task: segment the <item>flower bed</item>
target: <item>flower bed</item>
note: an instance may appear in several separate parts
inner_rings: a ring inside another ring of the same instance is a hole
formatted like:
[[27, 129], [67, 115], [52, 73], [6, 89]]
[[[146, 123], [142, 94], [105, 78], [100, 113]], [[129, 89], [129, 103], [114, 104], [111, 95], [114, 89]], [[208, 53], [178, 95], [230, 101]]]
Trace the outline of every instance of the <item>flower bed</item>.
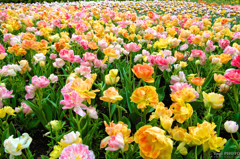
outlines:
[[7, 158], [24, 158], [31, 159], [40, 157], [44, 159], [104, 158], [108, 159], [115, 158], [131, 159], [142, 158], [148, 159], [193, 158], [233, 158], [240, 157], [240, 135], [238, 131], [240, 120], [239, 88], [240, 80], [240, 39], [239, 10], [236, 6], [209, 6], [202, 3], [182, 2], [168, 2], [154, 1], [152, 2], [90, 2], [15, 4], [1, 4], [0, 11], [0, 138], [0, 159]]

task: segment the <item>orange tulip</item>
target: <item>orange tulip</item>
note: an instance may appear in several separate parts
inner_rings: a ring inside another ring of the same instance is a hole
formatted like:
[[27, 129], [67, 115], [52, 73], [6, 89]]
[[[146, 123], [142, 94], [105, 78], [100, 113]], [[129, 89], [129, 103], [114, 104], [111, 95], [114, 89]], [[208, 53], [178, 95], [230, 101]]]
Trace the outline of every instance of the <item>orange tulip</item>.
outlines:
[[219, 74], [220, 75], [214, 74], [214, 79], [216, 82], [221, 84], [225, 83], [226, 79], [223, 75]]
[[94, 42], [89, 42], [88, 44], [89, 48], [91, 48], [93, 50], [98, 49], [98, 47], [96, 43]]
[[135, 75], [139, 78], [148, 83], [153, 83], [154, 81], [153, 76], [152, 78], [152, 73], [153, 75], [154, 71], [153, 67], [148, 65], [149, 64], [144, 63], [143, 65], [139, 64], [135, 65], [132, 70]]
[[196, 77], [191, 80], [191, 81], [194, 85], [198, 86], [202, 86], [204, 82], [205, 78]]
[[175, 57], [178, 59], [176, 60], [180, 60], [179, 61], [183, 59], [184, 55], [182, 53], [175, 51], [174, 57]]
[[24, 40], [22, 43], [22, 48], [28, 50], [32, 49], [33, 50], [37, 51], [38, 49], [38, 43], [32, 40]]
[[171, 159], [171, 155], [173, 148], [173, 141], [165, 135], [165, 131], [161, 129], [158, 127], [153, 127], [150, 125], [146, 125], [142, 127], [134, 134], [134, 141], [139, 144], [140, 152], [141, 157], [145, 159]]
[[109, 88], [103, 92], [103, 95], [105, 96], [101, 97], [100, 96], [100, 100], [102, 100], [106, 102], [113, 103], [117, 103], [115, 102], [120, 101], [124, 98], [122, 96], [118, 94], [118, 90], [117, 90], [113, 87], [111, 87]]
[[130, 96], [131, 102], [137, 103], [135, 104], [139, 104], [136, 106], [143, 111], [145, 110], [143, 109], [147, 107], [145, 106], [152, 106], [156, 105], [159, 101], [157, 91], [156, 93], [156, 88], [152, 86], [143, 86], [145, 87], [140, 87], [138, 88], [133, 92], [131, 98]]

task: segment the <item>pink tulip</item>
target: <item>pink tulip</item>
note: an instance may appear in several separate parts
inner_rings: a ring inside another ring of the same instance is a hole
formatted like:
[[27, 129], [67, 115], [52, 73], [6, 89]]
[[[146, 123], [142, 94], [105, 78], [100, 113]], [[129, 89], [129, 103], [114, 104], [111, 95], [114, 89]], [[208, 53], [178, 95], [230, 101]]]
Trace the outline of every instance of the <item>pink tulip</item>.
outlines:
[[84, 50], [87, 50], [89, 48], [88, 43], [89, 42], [85, 40], [81, 40], [79, 43], [80, 46], [83, 47]]
[[76, 73], [81, 75], [87, 78], [90, 76], [88, 75], [92, 76], [90, 75], [91, 71], [91, 67], [84, 66], [80, 66], [80, 68], [76, 68], [75, 71]]
[[50, 59], [55, 60], [57, 57], [57, 55], [52, 53], [51, 55], [50, 53]]
[[99, 47], [102, 49], [104, 49], [108, 47], [108, 43], [104, 40], [102, 40], [98, 42]]
[[87, 106], [81, 103], [86, 100], [84, 99], [82, 99], [77, 92], [74, 91], [70, 94], [64, 94], [63, 96], [64, 98], [65, 99], [60, 101], [60, 105], [61, 104], [65, 106], [61, 108], [64, 109], [72, 109], [73, 107], [74, 112], [75, 112], [79, 115], [83, 117], [84, 116], [87, 114], [81, 109], [87, 109]]
[[109, 146], [104, 150], [109, 151], [116, 151], [120, 149], [123, 151], [124, 149], [124, 141], [122, 133], [117, 133], [119, 134], [110, 136], [110, 139], [108, 140], [108, 144]]
[[25, 89], [27, 93], [25, 96], [25, 98], [26, 100], [31, 99], [33, 99], [35, 96], [35, 90], [37, 89], [34, 85], [30, 84], [29, 86], [25, 86]]
[[142, 48], [140, 47], [135, 43], [131, 42], [132, 43], [124, 44], [124, 48], [129, 52], [136, 52], [140, 50]]
[[96, 55], [92, 53], [86, 52], [83, 57], [82, 59], [85, 61], [92, 61], [92, 62], [96, 60], [97, 58], [97, 56]]
[[0, 54], [5, 53], [5, 51], [4, 47], [0, 44]]
[[180, 70], [179, 75], [173, 75], [172, 74], [170, 83], [173, 84], [177, 83], [178, 82], [186, 82], [187, 81], [185, 75], [183, 71], [181, 71]]
[[238, 69], [230, 69], [226, 70], [226, 71], [224, 75], [225, 78], [234, 84], [240, 84], [240, 70]]
[[225, 49], [228, 45], [229, 47], [230, 41], [226, 39], [220, 39], [218, 42], [220, 47], [223, 49]]
[[240, 68], [240, 55], [238, 55], [238, 56], [234, 58], [231, 62], [231, 65], [235, 66], [239, 68]]
[[12, 34], [10, 33], [6, 33], [8, 34], [4, 34], [3, 41], [3, 42], [7, 43], [6, 42], [10, 41], [10, 40], [12, 36]]
[[200, 58], [200, 64], [203, 65], [205, 64], [206, 57], [207, 58], [205, 53], [201, 50], [194, 49], [192, 50], [191, 51], [191, 55], [190, 56], [191, 58], [198, 57]]
[[48, 86], [49, 85], [49, 81], [45, 76], [37, 77], [36, 75], [32, 77], [32, 84], [37, 88], [44, 88]]
[[240, 39], [240, 32], [236, 31], [233, 35], [233, 40]]
[[209, 40], [208, 40], [206, 44], [205, 52], [206, 50], [207, 54], [209, 52], [213, 52], [215, 50], [216, 46], [213, 45], [213, 41]]
[[82, 61], [81, 57], [79, 56], [81, 55], [75, 55], [75, 62], [77, 63], [81, 63]]
[[60, 58], [62, 58], [64, 60], [68, 61], [72, 63], [75, 62], [75, 58], [73, 50], [67, 51], [69, 50], [63, 49], [62, 49], [59, 54]]
[[95, 107], [89, 106], [87, 109], [87, 113], [90, 118], [94, 119], [98, 119], [98, 115]]
[[188, 44], [183, 44], [180, 48], [181, 51], [183, 51], [187, 49], [188, 49]]
[[61, 58], [57, 58], [56, 60], [55, 58], [55, 62], [53, 64], [54, 67], [59, 68], [63, 67], [65, 64], [65, 63]]
[[56, 83], [58, 80], [58, 76], [57, 76], [53, 74], [52, 73], [49, 77], [49, 81], [52, 83]]
[[2, 100], [8, 98], [13, 98], [14, 96], [15, 95], [11, 95], [13, 91], [9, 91], [4, 87], [0, 86], [0, 108], [2, 108], [3, 104], [2, 105]]
[[95, 157], [93, 151], [89, 150], [88, 146], [80, 143], [75, 143], [66, 147], [62, 150], [61, 155], [59, 158], [60, 159], [74, 159], [78, 156], [82, 158], [83, 159], [95, 159]]
[[64, 86], [61, 90], [61, 92], [63, 95], [66, 94], [70, 93], [74, 91], [75, 90], [71, 88], [71, 82], [70, 82]]
[[72, 41], [75, 42], [80, 42], [82, 40], [81, 36], [74, 34], [72, 36]]
[[235, 47], [227, 46], [224, 50], [223, 52], [227, 54], [230, 54], [232, 58], [235, 58], [239, 53], [239, 52]]

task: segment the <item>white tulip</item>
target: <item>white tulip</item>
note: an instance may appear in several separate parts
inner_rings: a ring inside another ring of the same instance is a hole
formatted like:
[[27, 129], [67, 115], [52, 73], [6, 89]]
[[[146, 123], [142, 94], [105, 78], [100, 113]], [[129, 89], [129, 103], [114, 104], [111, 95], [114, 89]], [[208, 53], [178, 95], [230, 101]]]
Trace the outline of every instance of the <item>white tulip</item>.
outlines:
[[28, 148], [30, 145], [32, 141], [32, 139], [29, 135], [28, 133], [23, 133], [19, 138], [15, 138], [14, 140], [13, 135], [9, 137], [9, 138], [4, 141], [4, 144], [5, 152], [10, 154], [9, 159], [14, 159], [14, 156], [18, 156], [22, 154], [21, 150], [25, 148]]
[[237, 132], [239, 127], [237, 123], [233, 121], [226, 121], [224, 124], [224, 126], [225, 130], [229, 133], [236, 133]]

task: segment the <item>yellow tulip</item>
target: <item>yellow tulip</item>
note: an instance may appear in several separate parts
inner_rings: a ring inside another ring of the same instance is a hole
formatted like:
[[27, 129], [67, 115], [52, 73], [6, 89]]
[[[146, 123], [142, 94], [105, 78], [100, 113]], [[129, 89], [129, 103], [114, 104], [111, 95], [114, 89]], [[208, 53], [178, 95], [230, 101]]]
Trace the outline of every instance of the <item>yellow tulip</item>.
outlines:
[[7, 113], [8, 115], [12, 115], [15, 116], [14, 112], [15, 114], [15, 111], [12, 107], [8, 106], [6, 106], [3, 108], [6, 114]]
[[219, 109], [223, 107], [224, 97], [220, 94], [215, 93], [211, 92], [213, 93], [208, 93], [208, 94], [204, 92], [203, 91], [203, 96], [204, 100], [203, 100], [205, 104], [208, 103], [210, 104], [212, 108], [217, 109]]
[[6, 113], [3, 108], [1, 109], [0, 110], [0, 118], [4, 118], [6, 115]]

